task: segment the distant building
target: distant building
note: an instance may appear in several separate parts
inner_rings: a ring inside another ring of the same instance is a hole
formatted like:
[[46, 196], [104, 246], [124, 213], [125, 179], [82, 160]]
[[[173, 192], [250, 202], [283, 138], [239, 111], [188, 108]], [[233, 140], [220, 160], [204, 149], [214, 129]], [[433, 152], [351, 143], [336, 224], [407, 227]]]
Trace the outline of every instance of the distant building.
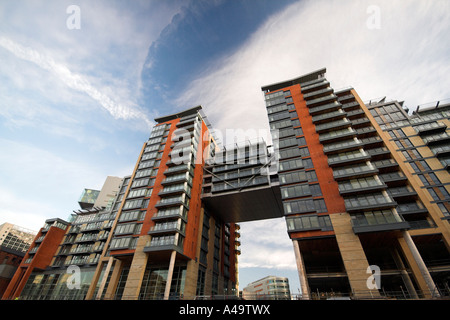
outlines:
[[36, 234], [36, 232], [18, 226], [10, 223], [4, 223], [0, 225], [0, 296], [2, 296], [15, 272], [20, 264], [26, 252], [30, 246]]
[[242, 298], [249, 300], [289, 300], [291, 299], [289, 286], [289, 282], [288, 278], [282, 277], [270, 276], [266, 277], [251, 283], [243, 289]]
[[101, 190], [88, 189], [84, 189], [80, 197], [78, 202], [82, 210], [83, 209], [89, 209], [95, 207], [104, 207], [108, 209], [111, 207], [114, 200], [117, 194], [117, 191], [121, 184], [123, 179], [118, 177], [108, 176]]

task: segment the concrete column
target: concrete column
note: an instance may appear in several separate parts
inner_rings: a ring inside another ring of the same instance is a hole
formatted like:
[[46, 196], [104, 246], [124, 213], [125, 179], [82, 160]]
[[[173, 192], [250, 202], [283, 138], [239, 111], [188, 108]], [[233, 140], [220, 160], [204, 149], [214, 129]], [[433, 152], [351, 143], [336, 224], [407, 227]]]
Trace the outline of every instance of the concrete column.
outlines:
[[299, 240], [293, 240], [293, 243], [295, 256], [300, 283], [302, 294], [302, 298], [305, 299], [310, 299], [310, 292], [306, 275], [306, 271], [303, 259], [299, 248], [298, 241]]
[[371, 297], [375, 298], [380, 296], [379, 292], [376, 288], [370, 289], [367, 284], [370, 275], [368, 272], [369, 268], [369, 264], [359, 238], [353, 231], [350, 214], [346, 213], [340, 213], [330, 214], [330, 218], [336, 235], [336, 239], [343, 262], [352, 291], [356, 298], [360, 297], [361, 298]]
[[96, 296], [96, 300], [101, 299], [102, 294], [108, 277], [108, 275], [111, 269], [111, 267], [113, 263], [114, 258], [112, 257], [110, 257], [107, 264], [106, 269], [103, 276], [99, 289]]
[[413, 284], [402, 260], [397, 249], [392, 249], [391, 252], [393, 258], [396, 264], [398, 269], [400, 270], [403, 281], [404, 282], [409, 294], [413, 299], [417, 299], [419, 297], [418, 296]]
[[176, 255], [176, 250], [172, 251], [170, 260], [167, 278], [164, 296], [164, 300], [168, 300], [169, 298], [171, 285], [173, 274], [174, 267], [175, 263]]
[[424, 292], [425, 295], [431, 295], [431, 297], [439, 297], [440, 295], [434, 282], [423, 260], [408, 231], [403, 231], [402, 234], [404, 240], [409, 249], [416, 264], [426, 284], [429, 293]]
[[143, 278], [148, 260], [148, 255], [144, 252], [144, 248], [150, 239], [150, 235], [144, 235], [139, 237], [131, 265], [127, 280], [122, 297], [122, 300], [137, 300], [139, 297], [140, 290], [142, 283]]
[[106, 300], [112, 300], [115, 294], [122, 269], [122, 261], [118, 259], [115, 259], [115, 261], [112, 273], [109, 282], [107, 289], [106, 287], [106, 292], [104, 298]]

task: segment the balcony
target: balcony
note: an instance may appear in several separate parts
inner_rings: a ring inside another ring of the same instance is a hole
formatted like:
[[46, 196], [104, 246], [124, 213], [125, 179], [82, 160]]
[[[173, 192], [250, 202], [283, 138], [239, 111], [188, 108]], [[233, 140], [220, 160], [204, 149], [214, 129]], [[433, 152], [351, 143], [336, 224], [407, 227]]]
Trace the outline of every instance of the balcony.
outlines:
[[338, 181], [341, 180], [352, 178], [362, 177], [373, 176], [373, 175], [378, 173], [378, 169], [372, 166], [364, 165], [358, 164], [360, 165], [356, 165], [347, 167], [341, 167], [335, 168], [333, 169], [333, 173], [334, 179]]
[[188, 165], [188, 164], [193, 162], [193, 155], [192, 153], [188, 153], [180, 157], [181, 156], [177, 156], [166, 162], [166, 164], [168, 167], [172, 167], [182, 165]]
[[315, 83], [301, 87], [301, 92], [304, 94], [327, 87], [330, 83], [327, 81], [320, 81], [319, 83]]
[[373, 161], [388, 157], [389, 156], [390, 158], [390, 152], [388, 148], [384, 147], [377, 147], [379, 148], [367, 149], [366, 147], [366, 151], [371, 157], [371, 158]]
[[333, 88], [325, 88], [323, 89], [312, 91], [308, 93], [303, 93], [303, 97], [305, 100], [308, 99], [316, 99], [333, 93]]
[[355, 97], [351, 94], [347, 94], [349, 95], [340, 96], [338, 97], [338, 101], [342, 103], [346, 102], [350, 102], [350, 100], [354, 100]]
[[379, 181], [374, 178], [364, 178], [360, 179], [354, 179], [347, 181], [339, 182], [339, 191], [341, 195], [346, 195], [358, 193], [364, 193], [382, 190], [387, 188], [387, 185]]
[[184, 238], [176, 234], [175, 235], [153, 236], [149, 242], [148, 241], [143, 251], [145, 252], [166, 251], [176, 251], [183, 254], [183, 243]]
[[427, 145], [432, 145], [445, 142], [449, 142], [450, 140], [450, 135], [446, 132], [436, 135], [433, 135], [425, 137], [422, 138]]
[[190, 163], [185, 163], [187, 164], [182, 164], [168, 168], [165, 172], [164, 170], [164, 174], [167, 178], [168, 175], [178, 174], [177, 173], [188, 171], [190, 168]]
[[360, 162], [364, 162], [370, 159], [370, 155], [369, 155], [364, 152], [360, 152], [359, 150], [357, 151], [353, 151], [335, 154], [332, 155], [328, 157], [328, 163], [330, 167], [345, 165], [352, 164]]
[[357, 135], [356, 131], [351, 128], [345, 128], [347, 129], [342, 129], [334, 131], [332, 131], [320, 134], [319, 139], [320, 142], [323, 143], [335, 142], [336, 141], [345, 140], [349, 138], [350, 137], [354, 137]]
[[390, 187], [388, 190], [388, 194], [393, 198], [396, 200], [410, 199], [413, 200], [416, 196], [417, 198], [417, 194], [412, 187], [408, 185], [409, 186]]
[[168, 207], [184, 205], [184, 206], [188, 207], [188, 206], [185, 202], [184, 194], [182, 194], [179, 196], [164, 198], [157, 202], [155, 205], [156, 208]]
[[355, 110], [360, 108], [360, 106], [358, 102], [356, 101], [352, 101], [354, 102], [346, 102], [342, 104], [343, 109], [346, 111]]
[[186, 183], [182, 183], [184, 184], [177, 184], [173, 185], [165, 186], [163, 190], [158, 193], [159, 196], [166, 196], [179, 194], [186, 193], [190, 194], [190, 187], [188, 187]]
[[361, 109], [355, 109], [357, 110], [348, 111], [347, 113], [347, 117], [350, 119], [357, 119], [359, 115], [360, 116], [365, 114], [365, 112]]
[[397, 207], [396, 208], [397, 212], [402, 215], [422, 214], [429, 212], [428, 211], [421, 203], [414, 202], [410, 202], [408, 203], [399, 203]]
[[185, 208], [181, 206], [177, 207], [174, 207], [166, 209], [160, 210], [150, 218], [154, 221], [169, 220], [171, 220], [180, 218], [186, 221], [187, 219], [187, 212]]
[[197, 118], [195, 117], [197, 116], [186, 119], [181, 119], [176, 125], [176, 127], [181, 127], [194, 124]]
[[187, 182], [189, 181], [189, 175], [187, 172], [183, 172], [176, 175], [169, 176], [160, 183], [164, 186], [167, 186], [180, 183]]
[[351, 122], [347, 119], [345, 118], [336, 121], [330, 122], [325, 123], [316, 125], [316, 127], [315, 128], [317, 133], [320, 133], [338, 129], [346, 128], [351, 126]]
[[379, 178], [384, 182], [391, 186], [395, 184], [396, 183], [403, 182], [407, 180], [407, 178], [402, 172], [398, 171], [396, 172], [384, 173], [379, 175]]
[[380, 193], [373, 193], [371, 194], [365, 194], [344, 198], [345, 206], [347, 211], [350, 212], [369, 210], [377, 210], [395, 207], [398, 204], [390, 198], [384, 196]]
[[409, 223], [404, 220], [401, 216], [395, 215], [392, 211], [388, 210], [382, 210], [378, 211], [366, 212], [363, 214], [352, 214], [351, 217], [352, 227], [355, 234], [373, 232], [379, 232], [397, 230], [406, 230], [410, 228]]
[[178, 220], [176, 221], [164, 222], [160, 222], [153, 226], [148, 232], [148, 234], [153, 236], [158, 235], [167, 235], [171, 234], [180, 233], [184, 236], [184, 231], [185, 227], [184, 222], [180, 221], [182, 220]]
[[429, 123], [421, 125], [414, 126], [414, 129], [421, 135], [425, 133], [426, 134], [428, 134], [438, 132], [445, 132], [447, 125], [443, 123], [439, 122], [431, 122], [433, 123]]
[[362, 145], [362, 143], [358, 140], [350, 139], [352, 140], [346, 140], [341, 142], [330, 144], [328, 144], [324, 145], [323, 150], [325, 154], [331, 154], [346, 151], [350, 151], [359, 149]]
[[370, 120], [366, 117], [362, 117], [360, 118], [359, 118], [351, 120], [352, 126], [355, 128], [363, 127], [367, 125], [368, 124], [370, 124]]
[[312, 122], [317, 125], [318, 124], [326, 122], [330, 122], [332, 120], [342, 119], [346, 117], [346, 113], [340, 109], [339, 110], [327, 113], [320, 114], [312, 117]]
[[328, 104], [316, 107], [310, 108], [309, 107], [309, 111], [310, 115], [318, 115], [324, 113], [332, 112], [333, 111], [337, 111], [341, 106], [341, 104], [337, 102], [333, 102]]
[[330, 95], [307, 101], [306, 100], [306, 105], [309, 107], [317, 106], [328, 103], [334, 100], [335, 101], [337, 97], [333, 94]]

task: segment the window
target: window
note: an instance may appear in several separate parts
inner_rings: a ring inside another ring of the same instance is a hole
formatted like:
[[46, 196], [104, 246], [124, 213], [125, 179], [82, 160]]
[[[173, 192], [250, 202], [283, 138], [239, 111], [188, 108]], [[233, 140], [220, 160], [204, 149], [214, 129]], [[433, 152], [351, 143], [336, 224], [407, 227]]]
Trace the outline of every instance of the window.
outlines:
[[281, 194], [283, 199], [288, 198], [298, 197], [309, 196], [311, 195], [311, 191], [308, 184], [301, 184], [303, 185], [298, 185], [287, 187], [282, 187], [281, 190]]
[[410, 150], [401, 151], [403, 155], [406, 159], [406, 160], [410, 160], [422, 158], [418, 151], [415, 149], [408, 149]]
[[142, 226], [142, 224], [130, 223], [126, 223], [128, 224], [120, 224], [116, 227], [115, 232], [116, 235], [133, 234], [139, 234], [141, 230]]
[[450, 196], [445, 187], [436, 187], [432, 188], [427, 188], [427, 189], [434, 200], [438, 201], [439, 200], [448, 200], [450, 197]]
[[311, 212], [315, 211], [315, 208], [314, 203], [312, 199], [307, 199], [309, 200], [298, 200], [286, 202], [283, 203], [285, 214], [299, 213], [306, 212]]
[[378, 186], [382, 184], [376, 180], [373, 176], [369, 176], [371, 177], [367, 177], [352, 179], [342, 182], [339, 183], [339, 189], [340, 191], [353, 190], [362, 189], [374, 186]]
[[118, 221], [120, 222], [129, 221], [143, 220], [145, 213], [145, 211], [133, 210], [135, 211], [122, 212], [120, 216]]
[[313, 163], [311, 158], [305, 158], [307, 159], [302, 159], [304, 168], [306, 169], [310, 169], [313, 168]]
[[139, 179], [139, 180], [134, 179], [134, 180], [131, 187], [134, 188], [138, 187], [147, 186], [149, 182], [149, 179], [147, 178], [143, 179]]
[[150, 196], [151, 194], [152, 189], [142, 188], [144, 189], [139, 189], [131, 190], [129, 193], [127, 198], [142, 197]]
[[290, 119], [287, 120], [286, 120], [275, 122], [270, 124], [270, 127], [273, 131], [273, 129], [277, 129], [289, 127], [292, 127], [292, 123]]
[[295, 169], [302, 168], [303, 164], [302, 159], [292, 159], [294, 160], [283, 161], [279, 163], [279, 165], [280, 171], [284, 171], [291, 170]]
[[111, 241], [110, 248], [111, 250], [118, 249], [122, 249], [127, 248], [130, 246], [132, 237], [121, 237], [119, 238], [113, 238]]
[[288, 158], [301, 156], [301, 152], [299, 148], [297, 147], [293, 148], [292, 148], [281, 150], [279, 151], [279, 155], [280, 159], [283, 159]]
[[293, 146], [297, 146], [297, 139], [295, 137], [291, 137], [293, 138], [290, 138], [279, 140], [279, 148], [283, 148]]
[[434, 184], [441, 184], [440, 180], [439, 180], [435, 174], [430, 172], [431, 173], [422, 174], [418, 174], [418, 176], [421, 180], [425, 186], [431, 185]]
[[321, 216], [313, 215], [306, 216], [299, 216], [286, 218], [287, 227], [288, 231], [301, 231], [319, 229], [324, 230], [322, 231], [329, 230], [333, 230], [332, 226], [331, 221], [328, 215]]
[[282, 185], [283, 184], [288, 184], [297, 182], [306, 181], [308, 180], [307, 175], [305, 171], [293, 171], [295, 172], [284, 173], [280, 173], [279, 175], [279, 179]]

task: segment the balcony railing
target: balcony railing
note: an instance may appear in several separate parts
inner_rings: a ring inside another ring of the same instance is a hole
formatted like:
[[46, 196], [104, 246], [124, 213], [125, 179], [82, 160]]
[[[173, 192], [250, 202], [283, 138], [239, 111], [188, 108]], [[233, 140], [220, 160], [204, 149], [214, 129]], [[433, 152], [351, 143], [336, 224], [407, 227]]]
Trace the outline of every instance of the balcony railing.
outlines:
[[381, 231], [402, 230], [409, 229], [410, 227], [409, 223], [404, 220], [401, 216], [395, 215], [392, 211], [388, 210], [377, 210], [379, 211], [366, 212], [363, 214], [352, 214], [351, 216], [352, 220], [351, 221], [354, 233], [381, 232]]
[[376, 209], [374, 210], [389, 208], [394, 207], [398, 204], [389, 197], [385, 197], [382, 193], [374, 193], [372, 194], [364, 194], [346, 198], [344, 200], [345, 206], [347, 211], [350, 212], [354, 211], [371, 210]]

